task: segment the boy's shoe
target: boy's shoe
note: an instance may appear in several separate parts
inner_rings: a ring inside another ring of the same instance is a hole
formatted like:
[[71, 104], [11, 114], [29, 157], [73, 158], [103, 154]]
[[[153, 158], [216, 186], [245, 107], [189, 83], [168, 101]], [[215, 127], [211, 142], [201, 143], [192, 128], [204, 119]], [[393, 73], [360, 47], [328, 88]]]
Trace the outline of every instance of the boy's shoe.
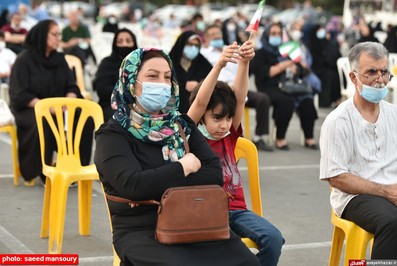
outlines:
[[255, 141], [253, 142], [257, 148], [259, 150], [263, 151], [272, 152], [274, 150], [273, 147], [266, 145], [266, 143], [261, 139], [257, 141]]

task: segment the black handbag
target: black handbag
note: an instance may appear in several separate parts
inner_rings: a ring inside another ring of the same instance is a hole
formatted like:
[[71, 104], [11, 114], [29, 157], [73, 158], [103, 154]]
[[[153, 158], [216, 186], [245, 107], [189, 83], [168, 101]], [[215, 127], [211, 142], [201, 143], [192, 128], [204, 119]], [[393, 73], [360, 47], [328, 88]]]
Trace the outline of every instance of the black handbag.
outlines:
[[282, 76], [279, 83], [279, 89], [283, 92], [293, 96], [298, 96], [310, 94], [313, 94], [313, 90], [309, 83], [308, 83], [306, 78], [302, 73], [303, 71], [301, 66], [298, 66], [298, 74], [294, 75], [287, 69], [285, 73]]

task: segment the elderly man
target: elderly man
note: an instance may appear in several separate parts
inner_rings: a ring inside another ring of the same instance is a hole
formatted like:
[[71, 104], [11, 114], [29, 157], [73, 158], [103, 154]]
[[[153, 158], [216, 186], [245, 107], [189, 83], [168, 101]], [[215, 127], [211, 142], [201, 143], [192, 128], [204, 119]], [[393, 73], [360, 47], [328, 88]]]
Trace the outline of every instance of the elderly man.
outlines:
[[397, 134], [397, 106], [383, 100], [388, 92], [387, 85], [390, 79], [388, 52], [382, 44], [371, 42], [364, 42], [356, 45], [350, 50], [349, 59], [352, 71], [348, 74], [355, 86], [355, 96], [345, 101], [329, 114], [322, 125], [320, 139], [321, 156], [320, 165], [320, 179], [329, 181], [332, 188], [330, 200], [335, 213], [345, 219], [352, 221], [375, 235], [371, 259], [397, 259]]

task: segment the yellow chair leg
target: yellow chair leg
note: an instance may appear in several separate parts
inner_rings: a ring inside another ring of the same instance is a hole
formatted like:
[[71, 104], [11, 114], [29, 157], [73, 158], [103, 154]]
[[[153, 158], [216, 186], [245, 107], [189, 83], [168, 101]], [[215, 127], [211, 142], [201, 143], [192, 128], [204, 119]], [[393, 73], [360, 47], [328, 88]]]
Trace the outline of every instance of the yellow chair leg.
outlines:
[[58, 254], [62, 253], [62, 244], [64, 231], [64, 227], [66, 208], [67, 199], [69, 187], [70, 183], [65, 182], [64, 178], [54, 178], [53, 181], [54, 181], [51, 195], [50, 214], [50, 227], [49, 242], [49, 246], [48, 250], [49, 254]]
[[92, 182], [93, 181], [90, 180], [86, 181], [79, 181], [78, 184], [78, 198], [79, 204], [78, 202], [79, 218], [79, 231], [80, 235], [90, 235], [90, 219], [91, 215], [92, 195]]
[[43, 203], [42, 216], [41, 230], [40, 237], [43, 238], [48, 238], [49, 234], [49, 223], [50, 205], [51, 185], [51, 181], [47, 176], [46, 179], [44, 195]]
[[346, 241], [346, 245], [345, 254], [344, 264], [345, 266], [349, 266], [349, 260], [354, 259], [365, 259], [366, 255], [366, 252], [369, 241], [372, 239], [372, 235], [367, 233], [366, 231], [359, 227], [357, 227], [352, 230], [351, 231], [349, 236]]
[[337, 227], [334, 227], [333, 235], [332, 239], [332, 243], [329, 261], [329, 266], [338, 266], [339, 264], [342, 249], [345, 236], [343, 230]]
[[112, 245], [113, 249], [113, 256], [114, 254], [113, 266], [120, 266], [121, 261], [113, 246]]
[[17, 142], [17, 138], [16, 127], [14, 126], [10, 126], [10, 130], [9, 132], [11, 137], [12, 147], [13, 168], [14, 180], [14, 186], [18, 186], [19, 184], [19, 178], [20, 174], [18, 157]]

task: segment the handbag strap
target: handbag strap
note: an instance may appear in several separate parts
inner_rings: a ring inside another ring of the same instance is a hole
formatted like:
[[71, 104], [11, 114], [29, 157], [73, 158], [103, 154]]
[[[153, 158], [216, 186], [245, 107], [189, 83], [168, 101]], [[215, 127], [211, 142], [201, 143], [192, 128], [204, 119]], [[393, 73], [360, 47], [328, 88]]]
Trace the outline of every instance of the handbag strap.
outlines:
[[189, 144], [188, 146], [188, 141], [187, 141], [185, 133], [180, 123], [176, 121], [175, 123], [178, 125], [178, 129], [179, 133], [182, 138], [184, 142], [185, 153], [189, 153], [190, 151]]
[[160, 202], [153, 200], [134, 201], [128, 199], [115, 196], [105, 193], [106, 197], [108, 200], [120, 203], [125, 203], [129, 204], [131, 208], [141, 205], [160, 205]]

